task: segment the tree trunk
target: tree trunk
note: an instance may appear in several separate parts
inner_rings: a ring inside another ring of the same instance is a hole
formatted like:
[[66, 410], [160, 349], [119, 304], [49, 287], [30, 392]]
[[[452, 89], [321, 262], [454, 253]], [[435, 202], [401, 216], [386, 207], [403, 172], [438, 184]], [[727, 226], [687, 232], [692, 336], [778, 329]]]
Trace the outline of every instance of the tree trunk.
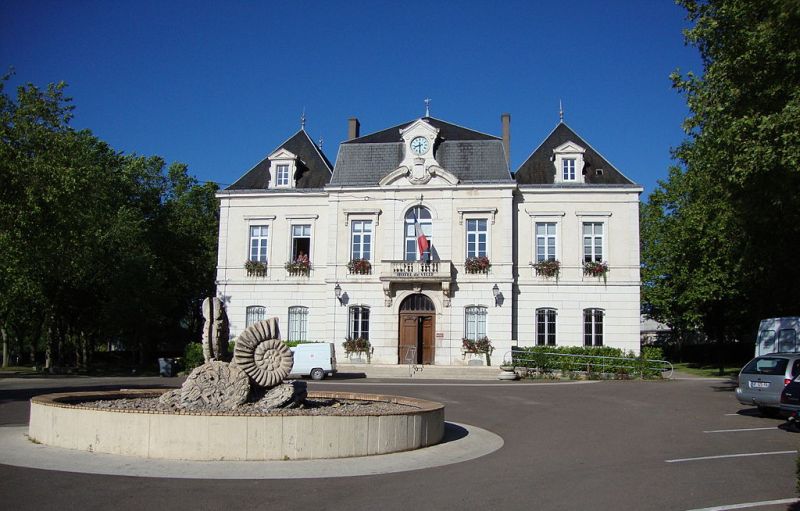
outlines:
[[9, 366], [9, 360], [8, 339], [7, 334], [5, 326], [0, 326], [0, 334], [2, 337], [3, 350], [3, 354], [2, 367], [5, 368]]

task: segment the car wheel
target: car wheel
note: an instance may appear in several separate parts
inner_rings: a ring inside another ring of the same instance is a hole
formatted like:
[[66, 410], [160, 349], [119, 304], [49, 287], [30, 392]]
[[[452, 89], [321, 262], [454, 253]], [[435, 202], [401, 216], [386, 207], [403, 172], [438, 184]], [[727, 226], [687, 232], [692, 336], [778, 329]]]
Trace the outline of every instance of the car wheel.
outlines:
[[319, 368], [313, 368], [310, 373], [310, 377], [314, 380], [323, 380], [325, 376], [325, 373], [323, 369]]
[[780, 409], [772, 407], [760, 406], [759, 405], [758, 410], [761, 416], [766, 417], [775, 417], [779, 414], [779, 410]]

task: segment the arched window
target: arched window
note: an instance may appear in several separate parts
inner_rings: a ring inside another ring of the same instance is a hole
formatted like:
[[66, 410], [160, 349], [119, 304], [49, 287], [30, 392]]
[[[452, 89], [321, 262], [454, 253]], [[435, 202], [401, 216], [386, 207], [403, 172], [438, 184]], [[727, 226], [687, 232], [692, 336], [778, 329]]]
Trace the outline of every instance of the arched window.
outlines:
[[308, 340], [307, 329], [308, 308], [303, 306], [293, 306], [288, 308], [288, 323], [289, 327], [288, 332], [288, 341], [297, 341]]
[[591, 308], [587, 309], [584, 309], [584, 346], [603, 346], [603, 324], [604, 312], [602, 309]]
[[253, 324], [257, 322], [262, 321], [266, 319], [266, 307], [262, 306], [248, 306], [246, 309], [246, 328]]
[[488, 312], [487, 308], [484, 306], [469, 306], [465, 308], [465, 338], [474, 341], [487, 337], [486, 330], [486, 319]]
[[536, 335], [537, 345], [542, 346], [547, 345], [552, 346], [556, 346], [556, 319], [557, 313], [556, 309], [548, 308], [540, 308], [536, 310]]
[[[432, 217], [430, 211], [423, 206], [414, 206], [406, 212], [404, 223], [405, 227], [404, 250], [404, 258], [407, 261], [420, 260], [430, 260], [431, 256], [432, 238]], [[426, 237], [428, 244], [428, 249], [424, 253], [420, 254], [418, 244], [417, 223], [421, 232]]]

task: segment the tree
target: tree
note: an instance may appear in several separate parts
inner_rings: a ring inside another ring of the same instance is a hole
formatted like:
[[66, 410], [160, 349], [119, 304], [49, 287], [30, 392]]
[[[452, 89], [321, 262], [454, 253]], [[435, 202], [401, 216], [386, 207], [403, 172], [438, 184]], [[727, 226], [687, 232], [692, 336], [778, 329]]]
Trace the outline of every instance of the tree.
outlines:
[[139, 353], [141, 361], [169, 340], [185, 341], [200, 331], [195, 320], [198, 301], [213, 293], [218, 219], [215, 184], [200, 185], [188, 173], [185, 165], [175, 164], [167, 171], [162, 158], [120, 154], [86, 130], [76, 131], [69, 126], [72, 107], [64, 94], [65, 84], [52, 84], [44, 91], [31, 84], [19, 87], [15, 100], [4, 93], [7, 77], [0, 81], [0, 180], [4, 185], [0, 190], [0, 336], [20, 353], [24, 339], [33, 357], [44, 346], [47, 366], [65, 363], [67, 354], [74, 355], [77, 366], [87, 366], [92, 351], [102, 342], [114, 340]]
[[745, 0], [679, 0], [693, 26], [685, 31], [686, 42], [698, 48], [703, 62], [703, 75], [672, 73], [673, 86], [686, 96], [691, 115], [683, 124], [689, 138], [673, 152], [678, 165], [671, 170], [668, 180], [661, 183], [642, 210], [643, 296], [654, 316], [672, 325], [699, 327], [714, 340], [751, 339], [760, 318], [800, 314], [797, 290], [800, 285], [800, 266], [792, 246], [800, 236], [800, 100], [800, 3], [792, 0], [766, 0], [758, 3]]

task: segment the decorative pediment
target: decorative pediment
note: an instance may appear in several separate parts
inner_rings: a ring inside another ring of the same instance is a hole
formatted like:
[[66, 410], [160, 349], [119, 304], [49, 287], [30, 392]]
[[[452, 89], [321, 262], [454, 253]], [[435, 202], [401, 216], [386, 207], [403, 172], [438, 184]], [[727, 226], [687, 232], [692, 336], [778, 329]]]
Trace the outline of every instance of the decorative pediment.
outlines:
[[283, 148], [281, 148], [276, 151], [268, 156], [269, 161], [278, 160], [293, 160], [297, 159], [297, 155]]
[[381, 186], [424, 185], [428, 184], [435, 185], [456, 185], [459, 181], [456, 176], [440, 167], [435, 165], [427, 166], [420, 165], [410, 168], [405, 166], [401, 166], [388, 174], [378, 184]]
[[583, 170], [585, 165], [584, 158], [585, 148], [572, 141], [567, 141], [554, 149], [552, 159], [555, 170], [554, 183], [584, 183], [584, 179]]
[[585, 153], [585, 150], [586, 149], [571, 141], [567, 141], [554, 149], [553, 152], [556, 153]]

